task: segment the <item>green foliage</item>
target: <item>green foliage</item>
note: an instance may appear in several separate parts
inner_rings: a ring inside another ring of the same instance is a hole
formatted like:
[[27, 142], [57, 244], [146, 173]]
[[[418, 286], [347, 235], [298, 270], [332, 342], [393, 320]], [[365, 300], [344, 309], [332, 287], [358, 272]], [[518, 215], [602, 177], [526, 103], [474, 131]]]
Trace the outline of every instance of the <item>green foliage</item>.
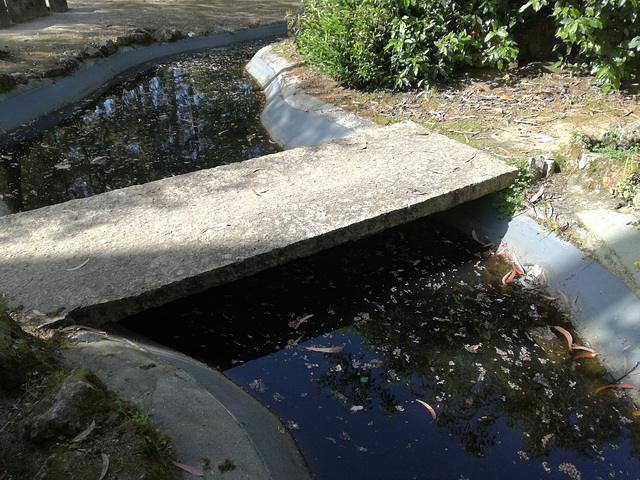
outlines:
[[559, 63], [565, 63], [577, 70], [595, 75], [594, 82], [606, 91], [612, 87], [618, 89], [622, 81], [630, 78], [633, 73], [637, 72], [640, 62], [637, 55], [640, 50], [640, 17], [638, 13], [639, 0], [560, 0], [553, 2], [549, 0], [529, 0], [520, 10], [524, 11], [530, 7], [537, 11], [544, 6], [553, 6], [552, 16], [557, 27], [556, 36], [559, 42], [555, 49], [561, 52]]
[[429, 84], [439, 78], [448, 78], [462, 65], [478, 62], [502, 68], [517, 58], [518, 48], [510, 33], [517, 21], [517, 8], [522, 3], [512, 0], [475, 0], [470, 2], [455, 0], [302, 0], [303, 13], [292, 21], [292, 27], [299, 50], [337, 79], [353, 86], [405, 88]]
[[616, 197], [626, 199], [624, 200], [631, 201], [640, 191], [640, 173], [631, 173], [631, 174], [619, 180], [616, 184], [611, 190], [611, 194]]
[[302, 13], [292, 20], [291, 25], [300, 51], [338, 80], [356, 87], [382, 87], [403, 88], [429, 85], [438, 79], [447, 79], [461, 66], [478, 64], [492, 66], [501, 69], [518, 58], [519, 47], [514, 37], [519, 25], [532, 20], [546, 6], [556, 26], [556, 50], [560, 55], [560, 62], [580, 71], [594, 75], [596, 83], [606, 90], [620, 87], [621, 81], [630, 78], [640, 65], [637, 54], [640, 50], [640, 18], [638, 14], [638, 0], [470, 0], [302, 0]]
[[525, 194], [527, 189], [533, 180], [533, 175], [527, 168], [527, 161], [523, 159], [516, 164], [518, 171], [518, 175], [515, 181], [508, 187], [498, 193], [498, 198], [494, 205], [501, 217], [511, 219], [514, 213], [523, 208], [526, 203], [526, 198]]

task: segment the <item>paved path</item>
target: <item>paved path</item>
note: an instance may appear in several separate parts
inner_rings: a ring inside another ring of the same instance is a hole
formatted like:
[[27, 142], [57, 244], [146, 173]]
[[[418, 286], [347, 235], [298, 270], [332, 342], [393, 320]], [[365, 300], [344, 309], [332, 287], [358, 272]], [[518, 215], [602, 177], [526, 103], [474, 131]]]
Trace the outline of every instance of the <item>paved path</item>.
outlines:
[[66, 318], [82, 324], [100, 325], [220, 284], [224, 284], [283, 263], [458, 205], [506, 187], [514, 180], [517, 170], [489, 155], [426, 130], [409, 121], [302, 148], [128, 188], [15, 215], [0, 218], [0, 260], [4, 270], [0, 278], [0, 292], [6, 293], [10, 308], [40, 317], [44, 324], [52, 318]]

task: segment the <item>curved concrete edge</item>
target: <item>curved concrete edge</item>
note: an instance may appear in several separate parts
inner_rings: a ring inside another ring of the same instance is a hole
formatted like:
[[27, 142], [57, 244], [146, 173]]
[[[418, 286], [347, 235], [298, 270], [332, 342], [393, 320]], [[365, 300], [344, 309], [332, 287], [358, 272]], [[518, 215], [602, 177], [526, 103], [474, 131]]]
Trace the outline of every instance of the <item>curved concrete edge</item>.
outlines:
[[210, 48], [220, 47], [251, 40], [286, 35], [287, 31], [286, 22], [282, 21], [261, 27], [243, 30], [232, 33], [214, 35], [173, 43], [154, 45], [129, 51], [109, 57], [103, 61], [50, 84], [44, 85], [6, 100], [0, 104], [0, 144], [0, 149], [9, 146], [36, 132], [45, 130], [54, 126], [68, 116], [77, 106], [94, 99], [110, 87], [127, 79], [134, 77], [160, 61], [167, 60], [184, 54], [200, 52]]
[[[555, 304], [570, 316], [577, 333], [588, 345], [600, 353], [599, 358], [615, 380], [620, 378], [640, 360], [640, 298], [626, 286], [623, 281], [575, 246], [561, 239], [553, 232], [546, 230], [531, 218], [524, 215], [517, 216], [510, 221], [500, 220], [495, 209], [491, 206], [492, 198], [485, 198], [455, 208], [446, 216], [454, 225], [468, 234], [475, 230], [478, 238], [500, 245], [499, 250], [504, 248], [506, 255], [511, 256], [512, 247], [526, 271], [529, 266], [540, 265], [546, 274], [547, 282], [543, 286], [550, 295], [556, 298]], [[640, 376], [629, 375], [622, 381], [640, 387]], [[640, 395], [635, 391], [630, 391], [635, 402], [640, 404]]]
[[[574, 246], [544, 229], [531, 218], [521, 215], [508, 222], [500, 220], [488, 197], [454, 208], [446, 218], [469, 235], [474, 228], [479, 236], [507, 248], [507, 253], [513, 248], [522, 264], [542, 266], [547, 278], [546, 291], [558, 299], [558, 303], [570, 316], [578, 334], [601, 354], [599, 358], [614, 378], [621, 378], [625, 373], [625, 357], [627, 371], [640, 361], [640, 299], [622, 280]], [[374, 124], [342, 110], [338, 107], [329, 108], [321, 101], [303, 93], [296, 85], [287, 82], [284, 73], [296, 67], [286, 61], [269, 46], [259, 50], [247, 68], [267, 92], [268, 102], [279, 105], [270, 112], [265, 111], [263, 123], [275, 125], [276, 135], [284, 135], [279, 132], [291, 126], [273, 115], [277, 108], [288, 109], [295, 118], [291, 130], [311, 131], [309, 140], [322, 141], [344, 135], [334, 126], [327, 128], [324, 122], [305, 124], [307, 117], [294, 111], [296, 107], [319, 116], [326, 121], [354, 131], [371, 128]], [[640, 376], [628, 376], [624, 381], [640, 387]], [[633, 391], [634, 400], [640, 404], [640, 395]]]
[[63, 351], [65, 362], [73, 366], [89, 366], [105, 384], [123, 399], [150, 413], [155, 427], [168, 432], [183, 462], [205, 471], [205, 478], [218, 478], [216, 466], [229, 457], [237, 468], [224, 474], [230, 480], [243, 478], [297, 480], [311, 479], [312, 475], [293, 438], [281, 422], [265, 407], [218, 371], [177, 352], [136, 337], [124, 328], [106, 336], [91, 332], [78, 332], [73, 337], [77, 345]]
[[296, 67], [273, 51], [272, 46], [267, 46], [258, 51], [246, 67], [247, 72], [254, 77], [263, 89], [266, 99], [266, 105], [261, 116], [262, 123], [274, 140], [284, 148], [288, 149], [311, 145], [325, 141], [350, 135], [377, 127], [373, 122], [359, 117], [309, 95], [287, 78], [285, 73]]

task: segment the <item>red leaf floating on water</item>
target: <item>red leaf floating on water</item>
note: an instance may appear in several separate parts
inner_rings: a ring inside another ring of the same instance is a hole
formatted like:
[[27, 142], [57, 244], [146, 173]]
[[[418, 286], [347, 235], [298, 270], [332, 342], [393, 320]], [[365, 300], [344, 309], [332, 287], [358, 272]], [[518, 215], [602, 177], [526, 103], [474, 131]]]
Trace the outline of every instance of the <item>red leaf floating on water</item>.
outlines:
[[193, 475], [200, 477], [204, 477], [204, 473], [200, 470], [196, 468], [186, 464], [180, 463], [173, 461], [172, 463], [177, 467]]
[[505, 275], [502, 279], [502, 283], [505, 285], [511, 282], [514, 278], [516, 273], [515, 270], [512, 270], [512, 271], [506, 274]]
[[597, 388], [594, 393], [596, 394], [605, 389], [614, 388], [635, 389], [636, 387], [632, 385], [628, 384], [611, 384], [613, 385], [608, 385]]
[[599, 354], [596, 352], [585, 352], [578, 354], [571, 358], [574, 360], [576, 360], [584, 358], [594, 358]]
[[416, 399], [416, 401], [420, 403], [427, 408], [430, 412], [433, 418], [433, 419], [431, 423], [436, 420], [436, 413], [434, 409], [427, 403], [419, 399]]
[[565, 329], [559, 326], [554, 326], [555, 329], [564, 335], [567, 340], [569, 351], [572, 351], [572, 347], [573, 339], [571, 334]]
[[517, 257], [513, 248], [512, 247], [511, 251], [513, 258], [513, 266], [515, 271], [520, 274], [525, 274], [524, 270]]
[[307, 322], [308, 319], [314, 316], [314, 314], [311, 314], [304, 316], [298, 320], [295, 326], [295, 329], [299, 328], [299, 327], [303, 322]]
[[583, 346], [573, 345], [573, 349], [576, 350], [582, 350], [593, 353], [597, 353], [595, 350], [588, 347]]

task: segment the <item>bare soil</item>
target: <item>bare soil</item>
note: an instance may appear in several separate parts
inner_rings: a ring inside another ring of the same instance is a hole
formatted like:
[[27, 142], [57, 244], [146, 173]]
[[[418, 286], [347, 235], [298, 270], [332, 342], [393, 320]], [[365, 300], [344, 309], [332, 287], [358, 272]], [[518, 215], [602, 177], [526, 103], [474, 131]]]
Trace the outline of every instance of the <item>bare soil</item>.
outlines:
[[208, 1], [185, 0], [68, 0], [69, 12], [55, 13], [4, 29], [0, 29], [0, 78], [0, 92], [16, 89], [10, 76], [18, 82], [18, 91], [23, 91], [71, 72], [94, 58], [112, 54], [118, 49], [152, 43], [160, 43], [251, 27], [283, 19], [299, 7], [295, 0], [214, 0]]

